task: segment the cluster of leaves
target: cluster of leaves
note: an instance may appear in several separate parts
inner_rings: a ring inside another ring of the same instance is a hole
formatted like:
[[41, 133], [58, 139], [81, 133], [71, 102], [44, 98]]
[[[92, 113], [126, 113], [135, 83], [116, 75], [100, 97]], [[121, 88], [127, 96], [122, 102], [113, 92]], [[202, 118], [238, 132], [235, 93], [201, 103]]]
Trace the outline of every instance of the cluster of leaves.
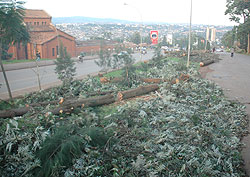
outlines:
[[[42, 176], [150, 176], [203, 176], [244, 176], [245, 172], [242, 168], [242, 159], [240, 155], [240, 138], [246, 133], [247, 119], [243, 106], [235, 102], [229, 101], [225, 98], [221, 89], [210, 81], [199, 79], [195, 65], [185, 69], [181, 61], [164, 59], [159, 65], [151, 65], [145, 74], [142, 69], [137, 74], [141, 76], [163, 78], [168, 81], [176, 78], [181, 74], [188, 74], [190, 77], [188, 81], [180, 81], [179, 83], [163, 82], [158, 92], [138, 99], [131, 100], [125, 104], [115, 104], [108, 106], [81, 109], [76, 114], [58, 116], [46, 114], [46, 110], [50, 110], [50, 105], [42, 109], [41, 114], [35, 115], [31, 113], [13, 120], [6, 119], [1, 122], [2, 131], [0, 136], [0, 173], [6, 176], [33, 176], [38, 174]], [[87, 78], [84, 82], [78, 81], [70, 91], [83, 96], [89, 92], [96, 91], [100, 89], [113, 89], [117, 87], [113, 84], [101, 85], [96, 78]], [[44, 93], [38, 97], [46, 96], [48, 100], [51, 92], [48, 92], [48, 96]], [[33, 95], [25, 100], [35, 100], [35, 95]], [[57, 97], [58, 92], [53, 96]]]
[[[240, 47], [243, 49], [247, 50], [248, 45], [248, 36], [250, 32], [249, 30], [250, 28], [250, 18], [249, 20], [250, 12], [250, 1], [248, 0], [227, 0], [226, 8], [227, 6], [227, 8], [225, 12], [226, 15], [230, 15], [230, 20], [239, 23], [239, 25], [233, 28], [232, 31], [229, 32], [225, 34], [223, 42], [228, 47], [232, 46], [236, 40], [240, 42]], [[229, 40], [230, 42], [229, 44], [226, 40]]]
[[70, 84], [73, 80], [73, 78], [76, 74], [76, 68], [74, 67], [74, 63], [70, 56], [67, 52], [66, 48], [63, 47], [62, 43], [60, 44], [59, 53], [60, 57], [56, 59], [55, 63], [56, 65], [55, 72], [58, 76], [58, 80], [59, 79], [64, 82], [63, 83], [64, 86]]

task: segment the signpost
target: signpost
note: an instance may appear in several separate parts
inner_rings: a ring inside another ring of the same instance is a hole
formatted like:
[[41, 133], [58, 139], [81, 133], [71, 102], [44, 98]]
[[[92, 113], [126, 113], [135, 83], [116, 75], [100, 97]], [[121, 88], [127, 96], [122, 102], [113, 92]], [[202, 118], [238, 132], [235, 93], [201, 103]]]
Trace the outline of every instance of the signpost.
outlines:
[[150, 35], [152, 43], [153, 44], [158, 44], [158, 31], [156, 30], [152, 30], [150, 31]]

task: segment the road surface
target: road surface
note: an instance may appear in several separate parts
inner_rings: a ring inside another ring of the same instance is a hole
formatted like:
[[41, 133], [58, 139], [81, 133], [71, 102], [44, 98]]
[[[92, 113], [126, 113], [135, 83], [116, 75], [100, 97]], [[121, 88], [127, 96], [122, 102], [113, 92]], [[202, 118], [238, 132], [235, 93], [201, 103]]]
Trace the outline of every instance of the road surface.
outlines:
[[[29, 92], [36, 91], [39, 89], [38, 85], [38, 81], [36, 73], [37, 68], [27, 68], [29, 69], [24, 69], [8, 71], [6, 72], [10, 87], [12, 91], [14, 96], [22, 95]], [[39, 67], [39, 72], [42, 88], [43, 89], [45, 89], [51, 87], [51, 86], [60, 84], [60, 82], [57, 78], [57, 76], [54, 71], [55, 67], [55, 65], [51, 65], [49, 66]], [[101, 70], [101, 68], [96, 65], [94, 61], [95, 60], [87, 60], [80, 63], [76, 62], [76, 78], [81, 78], [85, 77], [90, 74], [90, 75], [95, 74]], [[0, 84], [2, 84], [1, 88], [0, 89], [0, 99], [4, 99], [8, 98], [8, 94], [6, 85], [3, 77], [3, 73], [1, 71], [0, 74]], [[153, 51], [149, 51], [146, 55], [142, 55], [142, 60], [146, 60], [151, 59], [153, 55]], [[137, 62], [140, 61], [140, 53], [136, 53], [132, 55], [136, 60]]]
[[[205, 77], [212, 80], [222, 87], [226, 96], [230, 99], [239, 101], [246, 106], [246, 111], [250, 117], [250, 56], [247, 55], [237, 54], [232, 58], [231, 58], [229, 53], [223, 53], [219, 56], [222, 60], [220, 62], [209, 65], [210, 71]], [[245, 169], [250, 177], [250, 135], [243, 138], [243, 143], [245, 143], [245, 147], [242, 152], [242, 155], [245, 162]], [[248, 130], [250, 131], [249, 127]]]

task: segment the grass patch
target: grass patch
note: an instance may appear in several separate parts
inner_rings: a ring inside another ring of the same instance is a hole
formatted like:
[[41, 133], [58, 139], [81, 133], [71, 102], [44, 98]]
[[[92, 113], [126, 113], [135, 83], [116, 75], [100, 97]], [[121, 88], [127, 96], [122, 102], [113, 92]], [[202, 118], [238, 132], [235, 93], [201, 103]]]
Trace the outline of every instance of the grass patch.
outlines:
[[104, 77], [121, 77], [122, 75], [122, 69], [120, 69], [118, 70], [112, 71], [104, 75]]
[[[35, 62], [35, 59], [26, 59], [22, 60], [4, 60], [2, 61], [4, 65], [5, 64], [9, 64], [22, 63], [31, 62]], [[51, 59], [40, 59], [40, 61], [53, 60]]]

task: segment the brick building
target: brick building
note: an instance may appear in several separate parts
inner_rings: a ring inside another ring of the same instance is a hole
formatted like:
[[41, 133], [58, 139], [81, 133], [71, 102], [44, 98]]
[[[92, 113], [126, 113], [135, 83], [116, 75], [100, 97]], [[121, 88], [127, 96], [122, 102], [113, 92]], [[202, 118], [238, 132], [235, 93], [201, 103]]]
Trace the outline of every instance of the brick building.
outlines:
[[59, 46], [61, 42], [67, 51], [72, 57], [76, 57], [76, 43], [74, 37], [58, 29], [53, 25], [51, 21], [52, 17], [43, 10], [32, 10], [28, 9], [25, 10], [24, 21], [27, 27], [28, 31], [30, 35], [30, 42], [25, 45], [19, 44], [10, 47], [8, 52], [13, 54], [13, 59], [35, 59], [37, 50], [39, 52], [42, 58], [56, 59], [59, 53]]
[[105, 49], [109, 49], [112, 50], [120, 44], [118, 43], [113, 41], [105, 40], [91, 40], [89, 41], [77, 41], [76, 44], [77, 45], [76, 50], [76, 54], [78, 55], [82, 52], [84, 52], [90, 54], [95, 54], [100, 52], [101, 48]]

